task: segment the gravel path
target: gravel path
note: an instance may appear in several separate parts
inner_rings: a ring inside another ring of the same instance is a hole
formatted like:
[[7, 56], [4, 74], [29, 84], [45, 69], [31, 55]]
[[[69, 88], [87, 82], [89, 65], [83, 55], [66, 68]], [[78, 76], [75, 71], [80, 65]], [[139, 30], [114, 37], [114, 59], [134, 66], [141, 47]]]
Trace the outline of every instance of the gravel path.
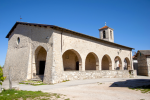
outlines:
[[139, 91], [132, 90], [127, 88], [128, 87], [109, 87], [113, 84], [109, 82], [105, 83], [97, 83], [93, 84], [81, 85], [75, 86], [64, 88], [50, 90], [46, 91], [48, 90], [42, 90], [45, 92], [50, 92], [63, 94], [68, 96], [66, 97], [71, 99], [69, 100], [150, 100], [150, 93], [148, 94], [144, 94]]
[[[80, 80], [76, 80], [60, 83], [52, 85], [45, 85], [35, 86], [22, 84], [18, 84], [18, 82], [13, 81], [13, 87], [17, 87], [22, 90], [25, 90], [36, 91], [40, 90], [44, 92], [48, 92], [59, 93], [65, 95], [64, 98], [70, 98], [70, 100], [150, 100], [150, 93], [148, 94], [142, 93], [139, 91], [137, 91], [129, 89], [129, 87], [132, 87], [146, 85], [150, 85], [150, 77], [143, 76], [139, 76], [136, 78], [104, 78], [98, 79]], [[3, 83], [2, 88], [6, 88], [6, 90], [9, 86], [9, 81], [7, 80], [6, 79]], [[57, 100], [63, 100], [65, 99], [60, 98], [57, 98]]]

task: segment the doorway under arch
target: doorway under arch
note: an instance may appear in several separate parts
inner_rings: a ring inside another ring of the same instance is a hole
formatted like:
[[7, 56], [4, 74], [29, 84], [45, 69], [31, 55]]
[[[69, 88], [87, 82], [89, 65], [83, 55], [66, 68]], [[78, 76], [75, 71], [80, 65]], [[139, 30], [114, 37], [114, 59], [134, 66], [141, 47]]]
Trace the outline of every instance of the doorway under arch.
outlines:
[[112, 70], [112, 62], [110, 56], [106, 54], [106, 55], [103, 56], [102, 61], [102, 70]]
[[39, 46], [35, 51], [35, 55], [36, 69], [36, 75], [44, 75], [45, 69], [46, 59], [47, 53], [45, 49], [41, 46]]
[[122, 62], [120, 57], [118, 56], [116, 56], [114, 60], [115, 64], [114, 62], [115, 66], [114, 69], [117, 70], [122, 70]]
[[97, 55], [94, 53], [92, 52], [88, 54], [85, 61], [85, 70], [97, 70], [99, 66], [99, 61]]
[[77, 70], [75, 71], [81, 70], [81, 65], [82, 63], [81, 58], [78, 52], [72, 49], [65, 51], [63, 55], [62, 54], [63, 61], [64, 71], [74, 71]]

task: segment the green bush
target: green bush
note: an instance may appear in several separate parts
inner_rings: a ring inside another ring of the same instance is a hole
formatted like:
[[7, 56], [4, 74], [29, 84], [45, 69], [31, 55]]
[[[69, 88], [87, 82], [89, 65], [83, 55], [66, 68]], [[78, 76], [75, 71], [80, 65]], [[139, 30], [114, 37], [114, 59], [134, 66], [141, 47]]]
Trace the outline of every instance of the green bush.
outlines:
[[6, 77], [3, 77], [3, 70], [0, 64], [0, 84], [1, 86], [3, 81], [4, 81]]

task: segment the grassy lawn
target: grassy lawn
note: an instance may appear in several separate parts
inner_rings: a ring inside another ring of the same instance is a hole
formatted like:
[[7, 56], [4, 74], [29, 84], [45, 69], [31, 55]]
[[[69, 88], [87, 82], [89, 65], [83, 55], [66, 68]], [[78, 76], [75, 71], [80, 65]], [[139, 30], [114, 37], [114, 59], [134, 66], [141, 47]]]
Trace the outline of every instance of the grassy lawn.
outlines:
[[11, 89], [13, 90], [3, 90], [0, 94], [0, 100], [19, 100], [17, 99], [23, 100], [27, 100], [25, 99], [32, 100], [52, 100], [50, 99], [54, 100], [60, 98], [63, 100], [70, 100], [70, 99], [65, 97], [65, 95], [54, 93], [46, 93], [39, 91], [29, 91], [17, 90]]
[[48, 85], [43, 83], [44, 82], [38, 81], [21, 81], [23, 82], [19, 82], [19, 84], [25, 84], [30, 85], [28, 84], [35, 86], [44, 85]]
[[130, 88], [130, 89], [138, 91], [138, 90], [142, 92], [140, 93], [150, 93], [150, 85], [142, 85], [144, 86], [139, 86], [134, 88]]

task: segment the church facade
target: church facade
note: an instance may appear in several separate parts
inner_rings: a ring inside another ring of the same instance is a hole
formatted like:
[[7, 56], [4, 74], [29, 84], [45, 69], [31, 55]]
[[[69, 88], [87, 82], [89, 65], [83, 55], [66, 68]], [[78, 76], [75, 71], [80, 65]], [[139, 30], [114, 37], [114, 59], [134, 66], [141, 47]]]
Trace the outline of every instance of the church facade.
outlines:
[[132, 50], [133, 48], [114, 43], [114, 36], [113, 29], [105, 25], [105, 26], [99, 29], [100, 39], [67, 29], [58, 26], [41, 24], [21, 22], [16, 22], [6, 37], [9, 41], [8, 44], [8, 48], [4, 68], [4, 76], [9, 76], [9, 71], [11, 72], [11, 76], [12, 80], [19, 80], [19, 81], [37, 78], [38, 77], [42, 77], [44, 83], [58, 83], [64, 80], [92, 79], [98, 78], [102, 78], [129, 77], [129, 70], [133, 70], [132, 61]]

